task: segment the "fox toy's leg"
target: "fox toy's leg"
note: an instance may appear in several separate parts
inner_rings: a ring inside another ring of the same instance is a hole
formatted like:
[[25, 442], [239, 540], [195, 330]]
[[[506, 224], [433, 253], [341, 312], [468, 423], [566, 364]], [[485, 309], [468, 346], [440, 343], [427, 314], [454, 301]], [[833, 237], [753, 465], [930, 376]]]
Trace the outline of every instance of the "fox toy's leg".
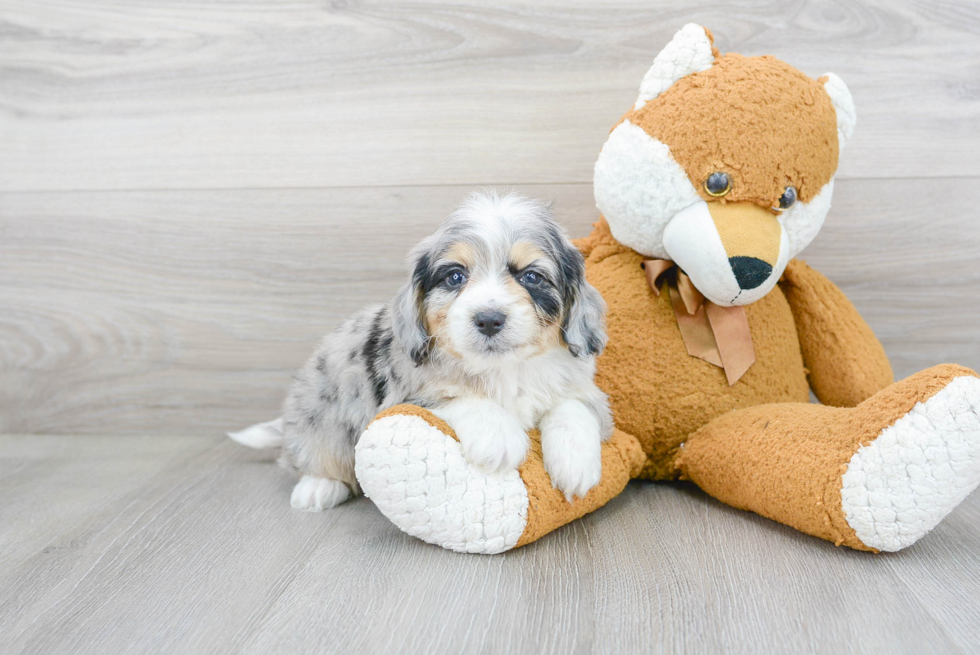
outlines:
[[618, 431], [602, 446], [602, 479], [585, 497], [568, 504], [563, 493], [552, 487], [543, 465], [540, 442], [535, 433], [531, 433], [531, 446], [527, 459], [516, 472], [487, 473], [465, 460], [452, 429], [439, 418], [419, 407], [404, 405], [392, 408], [379, 415], [362, 435], [356, 448], [355, 465], [357, 478], [363, 491], [394, 524], [407, 533], [429, 542], [455, 551], [487, 554], [503, 552], [526, 544], [603, 505], [621, 492], [629, 480], [638, 473], [646, 458], [633, 436]]
[[854, 408], [844, 409], [802, 404], [765, 405], [725, 414], [693, 434], [684, 446], [677, 462], [683, 476], [723, 502], [752, 511], [818, 537], [861, 550], [894, 551], [907, 547], [931, 530], [980, 483], [980, 378], [971, 370], [946, 364], [932, 368], [890, 386]]

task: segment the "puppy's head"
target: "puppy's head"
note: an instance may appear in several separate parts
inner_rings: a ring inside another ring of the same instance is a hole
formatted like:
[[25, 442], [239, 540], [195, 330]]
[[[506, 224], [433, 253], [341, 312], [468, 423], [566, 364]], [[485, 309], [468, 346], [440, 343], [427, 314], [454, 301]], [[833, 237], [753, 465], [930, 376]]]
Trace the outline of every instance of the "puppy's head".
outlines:
[[419, 243], [408, 259], [414, 274], [395, 302], [394, 323], [397, 338], [418, 365], [436, 353], [463, 361], [469, 368], [485, 368], [530, 357], [562, 346], [577, 358], [598, 355], [606, 343], [603, 321], [605, 305], [600, 295], [584, 278], [584, 259], [552, 217], [551, 207], [513, 194], [501, 198], [492, 192], [471, 195], [433, 235]]

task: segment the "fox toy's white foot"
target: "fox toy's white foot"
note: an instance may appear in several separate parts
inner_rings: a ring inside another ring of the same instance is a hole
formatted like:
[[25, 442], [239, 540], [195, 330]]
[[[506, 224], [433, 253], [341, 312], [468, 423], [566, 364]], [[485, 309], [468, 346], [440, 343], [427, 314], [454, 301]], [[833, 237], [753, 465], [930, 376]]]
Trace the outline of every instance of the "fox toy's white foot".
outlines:
[[912, 544], [931, 530], [980, 484], [980, 378], [965, 376], [954, 379], [938, 393], [914, 408], [853, 455], [842, 478], [842, 508], [848, 523], [865, 545], [884, 551], [897, 551]]
[[529, 543], [605, 504], [625, 488], [629, 480], [638, 475], [647, 459], [637, 439], [618, 430], [600, 446], [601, 480], [584, 495], [570, 503], [561, 490], [554, 487], [545, 469], [540, 440], [533, 434], [527, 458], [518, 470], [490, 472], [468, 460], [451, 427], [426, 409], [404, 404], [385, 411], [369, 425], [356, 446], [355, 469], [360, 488], [395, 525], [407, 533], [435, 545], [460, 552], [488, 554], [500, 553]]
[[509, 550], [516, 545], [526, 527], [528, 511], [528, 494], [518, 471], [514, 469], [492, 473], [466, 460], [459, 442], [418, 416], [397, 414], [376, 419], [363, 433], [356, 447], [355, 465], [357, 478], [362, 489], [386, 517], [405, 532], [433, 544], [459, 552], [492, 554]]

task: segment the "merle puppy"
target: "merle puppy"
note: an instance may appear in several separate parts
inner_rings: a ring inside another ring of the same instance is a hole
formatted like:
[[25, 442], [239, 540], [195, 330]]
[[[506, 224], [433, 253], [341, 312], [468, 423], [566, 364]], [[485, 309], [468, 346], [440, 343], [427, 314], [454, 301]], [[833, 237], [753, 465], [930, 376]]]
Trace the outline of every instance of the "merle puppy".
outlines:
[[469, 461], [492, 472], [514, 469], [524, 461], [529, 445], [527, 429], [540, 428], [545, 467], [554, 483], [570, 499], [583, 495], [599, 481], [601, 473], [600, 443], [611, 435], [613, 426], [606, 396], [594, 383], [595, 358], [605, 346], [604, 301], [584, 278], [584, 259], [553, 218], [550, 207], [518, 195], [473, 194], [432, 234], [410, 253], [411, 278], [391, 302], [366, 308], [324, 338], [304, 368], [299, 372], [285, 402], [283, 417], [229, 436], [251, 447], [282, 446], [281, 463], [303, 475], [291, 494], [292, 507], [314, 511], [332, 507], [360, 492], [354, 472], [355, 444], [378, 411], [405, 402], [427, 407], [453, 427]]

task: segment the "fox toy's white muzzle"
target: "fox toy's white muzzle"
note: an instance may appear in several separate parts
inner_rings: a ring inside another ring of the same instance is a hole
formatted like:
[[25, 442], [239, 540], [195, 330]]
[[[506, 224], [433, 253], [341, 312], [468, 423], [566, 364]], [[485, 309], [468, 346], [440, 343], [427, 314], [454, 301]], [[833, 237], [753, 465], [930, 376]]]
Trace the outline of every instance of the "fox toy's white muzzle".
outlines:
[[729, 306], [750, 304], [768, 294], [778, 281], [789, 260], [789, 246], [787, 236], [777, 218], [770, 212], [749, 203], [724, 203], [699, 200], [674, 215], [664, 230], [663, 245], [668, 255], [690, 278], [696, 288], [707, 298], [718, 305]]

